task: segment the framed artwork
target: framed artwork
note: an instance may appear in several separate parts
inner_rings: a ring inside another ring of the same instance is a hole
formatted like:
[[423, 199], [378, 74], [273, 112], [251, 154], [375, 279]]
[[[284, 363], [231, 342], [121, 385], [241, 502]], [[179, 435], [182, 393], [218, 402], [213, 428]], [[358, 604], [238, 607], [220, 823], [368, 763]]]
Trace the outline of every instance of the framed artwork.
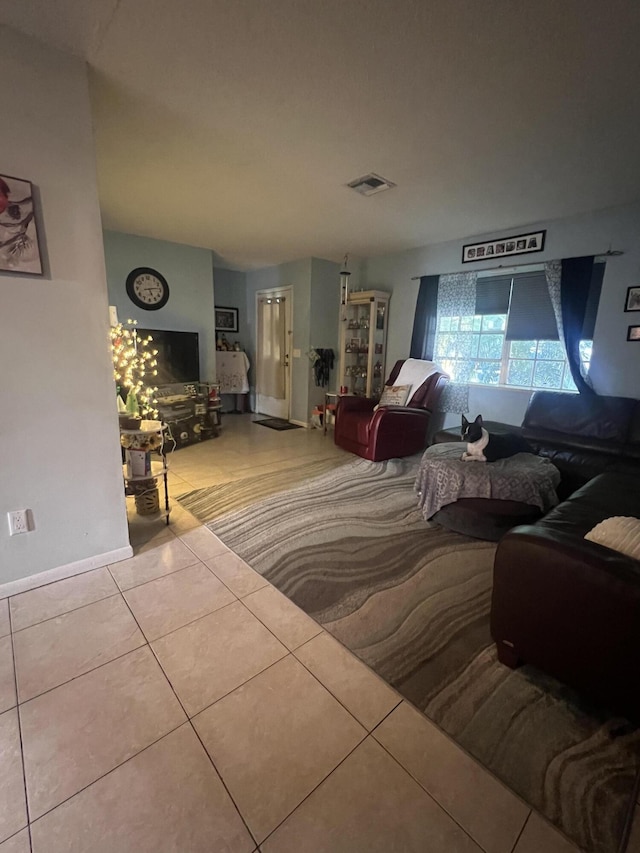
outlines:
[[488, 260], [543, 251], [545, 242], [546, 230], [534, 232], [472, 244], [464, 245], [462, 252], [462, 263]]
[[628, 328], [627, 341], [636, 341], [640, 342], [640, 325], [636, 325], [634, 326], [629, 326]]
[[215, 331], [230, 332], [238, 332], [238, 308], [225, 307], [219, 306], [221, 307], [215, 307]]
[[627, 289], [627, 294], [625, 304], [625, 312], [640, 311], [640, 286], [632, 286]]
[[33, 275], [42, 275], [43, 271], [39, 244], [32, 186], [29, 181], [6, 175], [0, 175], [0, 271]]

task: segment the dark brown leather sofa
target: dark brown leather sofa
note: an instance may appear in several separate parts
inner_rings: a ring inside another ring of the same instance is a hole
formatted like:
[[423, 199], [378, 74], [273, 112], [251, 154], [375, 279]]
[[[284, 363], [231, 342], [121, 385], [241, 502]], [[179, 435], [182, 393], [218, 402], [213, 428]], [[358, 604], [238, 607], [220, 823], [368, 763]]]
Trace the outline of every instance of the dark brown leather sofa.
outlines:
[[500, 540], [495, 559], [490, 629], [501, 661], [512, 668], [526, 662], [548, 673], [609, 708], [640, 721], [640, 562], [584, 538], [585, 534], [602, 520], [616, 515], [640, 517], [640, 401], [616, 397], [592, 397], [542, 392], [533, 395], [521, 429], [535, 451], [552, 459], [562, 473], [562, 490], [567, 498], [534, 525], [515, 527]]

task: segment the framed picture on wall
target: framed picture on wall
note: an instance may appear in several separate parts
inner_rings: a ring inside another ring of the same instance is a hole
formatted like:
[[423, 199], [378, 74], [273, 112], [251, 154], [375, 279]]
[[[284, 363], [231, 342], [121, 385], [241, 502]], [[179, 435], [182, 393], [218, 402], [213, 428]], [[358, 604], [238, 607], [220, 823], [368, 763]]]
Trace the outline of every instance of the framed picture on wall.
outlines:
[[544, 249], [546, 230], [542, 230], [506, 238], [500, 238], [480, 243], [464, 245], [462, 253], [462, 262], [466, 263], [478, 261], [494, 260], [498, 258], [540, 252]]
[[632, 286], [627, 289], [627, 294], [625, 304], [625, 312], [629, 312], [640, 311], [640, 286]]
[[640, 341], [640, 325], [636, 325], [634, 326], [629, 326], [628, 328], [627, 341]]
[[33, 275], [43, 275], [39, 241], [38, 236], [32, 185], [29, 181], [6, 175], [0, 175], [0, 271]]
[[239, 328], [238, 323], [238, 308], [215, 306], [215, 331], [228, 332], [238, 332]]

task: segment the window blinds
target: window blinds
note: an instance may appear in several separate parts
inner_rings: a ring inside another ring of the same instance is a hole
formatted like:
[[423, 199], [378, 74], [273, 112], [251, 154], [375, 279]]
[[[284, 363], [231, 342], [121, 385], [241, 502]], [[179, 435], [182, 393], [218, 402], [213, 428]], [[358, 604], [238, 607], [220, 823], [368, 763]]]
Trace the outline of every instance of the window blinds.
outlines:
[[506, 334], [506, 340], [558, 340], [558, 330], [544, 271], [521, 273], [513, 277], [513, 287]]
[[476, 315], [502, 315], [508, 313], [512, 278], [510, 275], [503, 275], [484, 278], [478, 278], [476, 286]]

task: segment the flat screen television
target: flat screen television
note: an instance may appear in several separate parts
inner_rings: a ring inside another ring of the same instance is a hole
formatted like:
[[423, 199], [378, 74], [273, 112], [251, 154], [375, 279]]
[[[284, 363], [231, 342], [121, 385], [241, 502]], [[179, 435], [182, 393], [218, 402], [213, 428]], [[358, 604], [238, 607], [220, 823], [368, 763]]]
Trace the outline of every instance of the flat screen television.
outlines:
[[157, 361], [158, 374], [155, 380], [155, 385], [160, 386], [174, 383], [187, 382], [196, 382], [200, 381], [199, 356], [199, 336], [197, 332], [168, 331], [138, 328], [137, 329], [139, 335], [151, 335], [153, 342], [153, 348], [158, 350]]

